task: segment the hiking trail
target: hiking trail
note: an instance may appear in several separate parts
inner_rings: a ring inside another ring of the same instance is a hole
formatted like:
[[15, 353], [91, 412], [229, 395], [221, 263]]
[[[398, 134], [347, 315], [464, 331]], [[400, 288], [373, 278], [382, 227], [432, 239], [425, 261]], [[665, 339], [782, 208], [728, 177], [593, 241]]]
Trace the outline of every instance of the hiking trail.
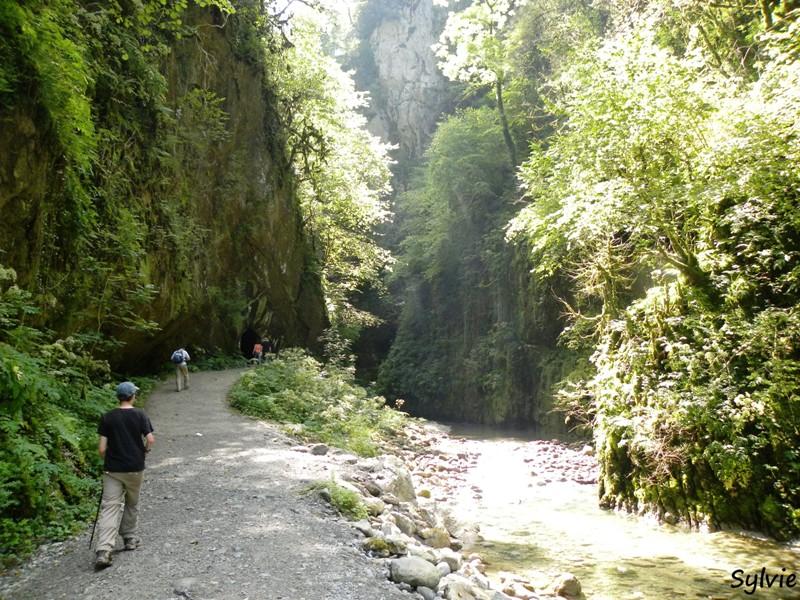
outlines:
[[88, 548], [91, 526], [75, 538], [43, 547], [32, 559], [0, 577], [1, 600], [355, 600], [406, 600], [408, 596], [387, 580], [380, 564], [367, 558], [359, 548], [360, 534], [314, 495], [303, 492], [312, 481], [328, 480], [337, 468], [336, 456], [321, 457], [291, 450], [294, 443], [275, 426], [246, 418], [228, 407], [225, 395], [242, 370], [192, 373], [190, 389], [175, 393], [173, 379], [159, 384], [143, 406], [155, 428], [156, 444], [148, 459], [140, 502], [139, 531], [143, 544], [135, 551], [116, 551], [112, 567], [98, 572], [93, 569], [94, 550]]

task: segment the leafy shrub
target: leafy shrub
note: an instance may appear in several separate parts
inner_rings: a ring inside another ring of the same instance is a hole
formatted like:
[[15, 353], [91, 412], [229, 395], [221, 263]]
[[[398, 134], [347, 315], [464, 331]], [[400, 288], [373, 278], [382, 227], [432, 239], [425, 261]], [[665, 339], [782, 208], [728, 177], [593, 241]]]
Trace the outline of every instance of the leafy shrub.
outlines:
[[0, 341], [0, 425], [0, 562], [8, 563], [32, 550], [41, 540], [61, 537], [72, 532], [80, 521], [88, 517], [98, 488], [95, 475], [100, 469], [95, 429], [99, 416], [113, 404], [113, 391], [99, 388], [89, 381], [87, 366], [102, 371], [103, 365], [92, 362], [73, 347], [70, 339], [42, 346], [36, 355], [28, 354]]
[[367, 518], [368, 514], [367, 508], [358, 493], [342, 486], [332, 480], [325, 482], [319, 482], [311, 486], [311, 490], [322, 492], [326, 492], [325, 497], [338, 512], [350, 520], [359, 520]]
[[[0, 564], [10, 564], [34, 549], [42, 541], [62, 538], [74, 532], [92, 515], [100, 487], [97, 475], [102, 468], [97, 449], [96, 428], [100, 415], [116, 405], [108, 363], [91, 358], [86, 349], [88, 344], [95, 344], [94, 336], [73, 336], [53, 342], [48, 341], [49, 333], [36, 330], [21, 324], [37, 310], [31, 305], [30, 294], [15, 286], [15, 272], [0, 265], [0, 414]], [[137, 380], [144, 391], [152, 385], [152, 380]]]
[[190, 370], [205, 371], [223, 370], [233, 368], [238, 368], [245, 367], [248, 363], [246, 359], [240, 355], [218, 354], [210, 353], [212, 354], [200, 354], [197, 356], [193, 356], [193, 360], [189, 364]]
[[349, 370], [323, 365], [300, 350], [291, 349], [282, 352], [278, 358], [245, 373], [232, 390], [229, 397], [232, 405], [246, 414], [287, 424], [303, 424], [302, 435], [310, 440], [321, 441], [353, 452], [363, 456], [377, 455], [381, 442], [400, 429], [405, 415], [386, 407], [383, 397], [369, 395], [366, 390], [353, 382], [353, 375]]

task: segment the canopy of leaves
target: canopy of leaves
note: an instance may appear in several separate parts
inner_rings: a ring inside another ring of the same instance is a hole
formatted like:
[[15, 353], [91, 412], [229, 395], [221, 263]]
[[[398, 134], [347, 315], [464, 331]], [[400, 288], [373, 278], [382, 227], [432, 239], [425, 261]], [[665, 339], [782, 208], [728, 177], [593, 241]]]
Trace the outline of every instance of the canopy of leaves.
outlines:
[[[520, 236], [530, 244], [535, 272], [544, 279], [565, 273], [573, 282], [565, 341], [590, 353], [595, 372], [562, 388], [563, 405], [593, 426], [602, 469], [601, 498], [606, 505], [674, 511], [691, 522], [736, 523], [756, 527], [783, 538], [800, 532], [800, 492], [796, 451], [800, 423], [794, 410], [800, 343], [798, 311], [800, 300], [800, 176], [790, 166], [798, 160], [798, 60], [791, 33], [798, 30], [793, 20], [760, 39], [758, 72], [737, 78], [719, 65], [720, 48], [713, 48], [692, 23], [686, 31], [675, 25], [686, 3], [673, 3], [639, 15], [626, 30], [601, 42], [580, 61], [550, 80], [545, 89], [559, 126], [545, 144], [536, 144], [520, 174], [531, 204], [510, 223], [509, 236]], [[673, 41], [682, 35], [687, 43], [677, 49]]]
[[389, 253], [379, 245], [375, 228], [389, 218], [387, 195], [390, 191], [388, 147], [366, 131], [366, 120], [359, 111], [366, 103], [365, 96], [354, 89], [351, 75], [343, 71], [334, 58], [325, 55], [321, 46], [319, 25], [313, 20], [295, 19], [292, 30], [292, 45], [270, 71], [269, 76], [275, 84], [283, 104], [293, 167], [299, 183], [299, 196], [306, 226], [310, 232], [321, 268], [330, 317], [335, 326], [344, 330], [373, 322], [373, 317], [355, 308], [352, 303], [353, 295], [367, 284], [377, 284], [379, 274], [392, 262]]

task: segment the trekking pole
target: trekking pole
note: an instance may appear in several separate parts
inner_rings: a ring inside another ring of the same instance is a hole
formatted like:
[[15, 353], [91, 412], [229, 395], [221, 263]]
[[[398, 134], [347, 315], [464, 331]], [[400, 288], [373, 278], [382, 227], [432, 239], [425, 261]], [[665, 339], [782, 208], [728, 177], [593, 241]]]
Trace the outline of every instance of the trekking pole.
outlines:
[[99, 517], [99, 513], [101, 508], [103, 495], [102, 489], [101, 487], [101, 491], [99, 499], [95, 518], [93, 527], [92, 532], [89, 543], [89, 548], [91, 548], [97, 524]]

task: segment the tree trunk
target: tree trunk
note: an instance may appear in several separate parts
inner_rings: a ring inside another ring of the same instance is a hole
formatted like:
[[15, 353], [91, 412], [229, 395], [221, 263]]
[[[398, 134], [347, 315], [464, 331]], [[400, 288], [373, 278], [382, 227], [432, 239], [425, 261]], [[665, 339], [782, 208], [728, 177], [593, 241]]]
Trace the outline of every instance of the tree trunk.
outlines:
[[502, 127], [504, 140], [509, 152], [510, 159], [512, 164], [512, 168], [516, 169], [517, 165], [517, 158], [515, 145], [511, 135], [504, 107], [502, 92], [502, 84], [498, 78], [495, 83], [495, 89], [498, 112], [499, 114]]
[[760, 0], [761, 10], [765, 25], [765, 28], [768, 30], [772, 28], [773, 24], [772, 13], [770, 5], [770, 0]]

